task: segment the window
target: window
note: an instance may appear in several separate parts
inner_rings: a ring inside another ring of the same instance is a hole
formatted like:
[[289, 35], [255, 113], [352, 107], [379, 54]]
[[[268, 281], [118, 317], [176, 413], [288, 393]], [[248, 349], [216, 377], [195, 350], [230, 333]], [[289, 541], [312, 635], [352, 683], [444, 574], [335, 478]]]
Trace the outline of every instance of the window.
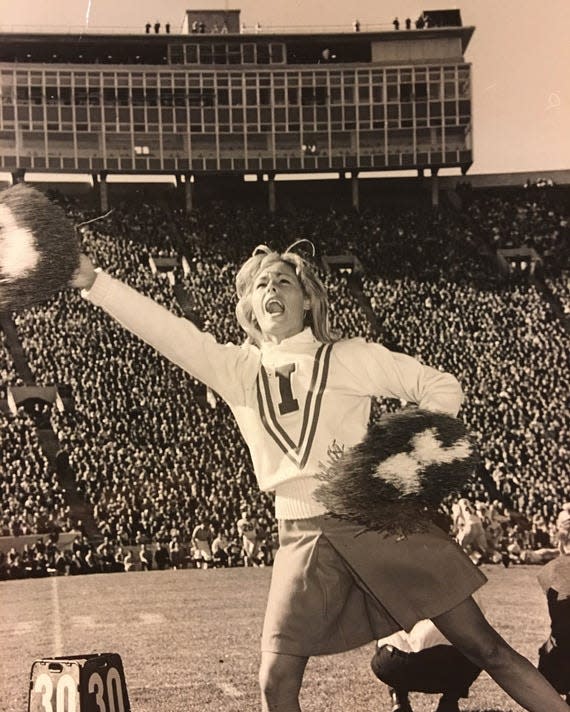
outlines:
[[327, 98], [327, 89], [323, 86], [318, 86], [314, 87], [302, 87], [301, 94], [301, 102], [303, 105], [314, 104], [326, 104]]
[[273, 43], [270, 45], [271, 63], [283, 63], [285, 60], [284, 44]]
[[413, 89], [412, 84], [406, 83], [400, 85], [400, 101], [405, 102], [411, 102], [413, 98]]
[[416, 82], [414, 86], [414, 94], [416, 100], [423, 100], [427, 98], [427, 84], [424, 82]]

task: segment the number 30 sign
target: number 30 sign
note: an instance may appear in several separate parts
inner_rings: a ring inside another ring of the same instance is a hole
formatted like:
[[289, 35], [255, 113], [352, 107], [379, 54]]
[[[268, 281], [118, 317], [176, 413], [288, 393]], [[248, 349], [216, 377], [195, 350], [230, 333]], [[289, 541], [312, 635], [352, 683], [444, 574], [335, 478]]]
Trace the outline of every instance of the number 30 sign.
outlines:
[[114, 653], [106, 653], [42, 659], [33, 663], [31, 674], [28, 712], [130, 712], [130, 708], [125, 678], [121, 659], [119, 655]]

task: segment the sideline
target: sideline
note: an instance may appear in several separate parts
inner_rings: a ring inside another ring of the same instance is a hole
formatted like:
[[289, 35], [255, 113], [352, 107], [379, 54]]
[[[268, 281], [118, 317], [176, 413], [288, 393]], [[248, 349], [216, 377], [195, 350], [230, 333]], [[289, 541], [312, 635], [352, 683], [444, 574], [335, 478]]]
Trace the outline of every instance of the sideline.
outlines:
[[54, 657], [60, 657], [63, 655], [62, 650], [62, 641], [61, 618], [60, 604], [58, 584], [58, 577], [52, 577], [51, 579], [53, 618], [53, 627], [54, 633], [53, 637], [54, 645]]

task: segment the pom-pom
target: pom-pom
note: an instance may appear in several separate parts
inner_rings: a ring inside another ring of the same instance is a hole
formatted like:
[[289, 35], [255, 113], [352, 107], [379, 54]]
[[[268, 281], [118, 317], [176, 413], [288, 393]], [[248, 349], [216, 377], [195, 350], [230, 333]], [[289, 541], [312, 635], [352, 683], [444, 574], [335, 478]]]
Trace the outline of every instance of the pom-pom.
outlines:
[[417, 409], [408, 409], [384, 417], [370, 428], [362, 442], [346, 451], [334, 443], [329, 450], [329, 463], [322, 464], [322, 470], [317, 476], [322, 482], [314, 495], [333, 515], [355, 521], [373, 529], [405, 534], [423, 530], [441, 503], [447, 496], [458, 493], [473, 473], [478, 462], [476, 446], [461, 421], [445, 414]]
[[69, 284], [79, 264], [80, 247], [74, 226], [61, 207], [51, 202], [42, 192], [22, 183], [0, 191], [0, 311], [19, 311], [44, 301]]

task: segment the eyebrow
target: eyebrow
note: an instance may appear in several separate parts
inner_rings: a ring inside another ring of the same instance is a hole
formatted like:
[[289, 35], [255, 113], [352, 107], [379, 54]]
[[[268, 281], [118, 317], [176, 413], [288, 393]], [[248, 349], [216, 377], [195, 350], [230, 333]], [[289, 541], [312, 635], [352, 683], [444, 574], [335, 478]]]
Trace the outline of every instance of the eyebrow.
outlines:
[[[276, 276], [286, 276], [292, 278], [293, 278], [294, 275], [289, 272], [285, 272], [277, 271], [276, 272], [272, 272], [270, 273]], [[263, 278], [268, 276], [269, 272], [264, 272], [262, 273], [256, 277], [256, 281]]]

